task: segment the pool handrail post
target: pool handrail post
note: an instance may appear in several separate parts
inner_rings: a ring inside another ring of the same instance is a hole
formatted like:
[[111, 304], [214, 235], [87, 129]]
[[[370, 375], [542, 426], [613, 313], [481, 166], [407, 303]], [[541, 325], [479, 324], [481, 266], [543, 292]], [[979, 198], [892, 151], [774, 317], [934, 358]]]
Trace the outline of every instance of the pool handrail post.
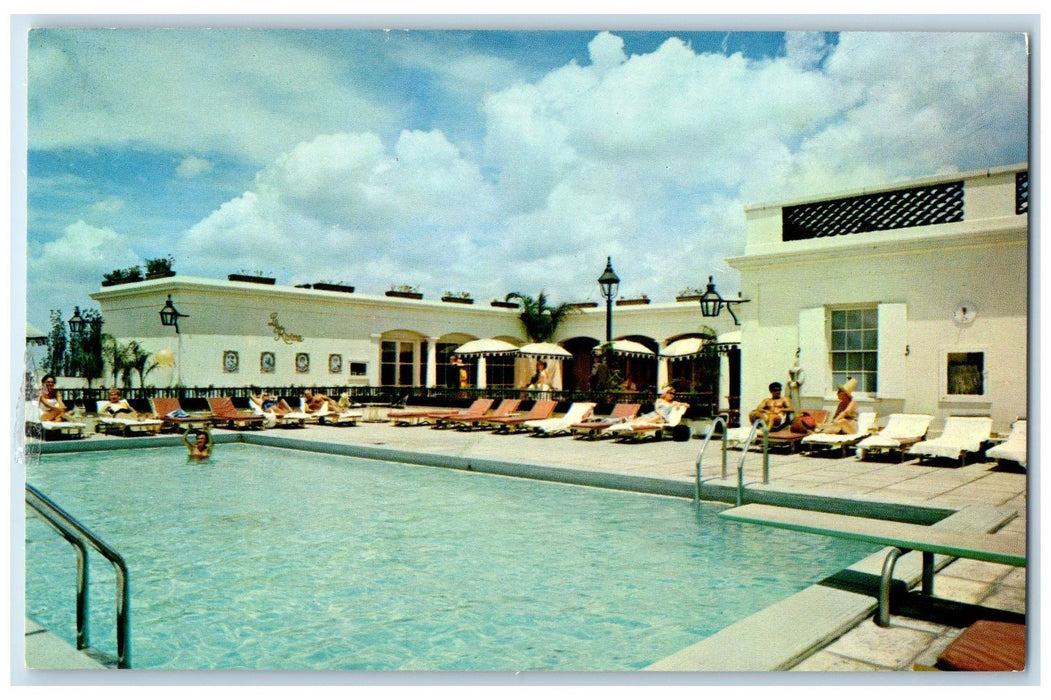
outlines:
[[726, 479], [727, 467], [727, 436], [728, 424], [726, 419], [721, 415], [716, 415], [710, 425], [703, 441], [696, 460], [696, 471], [694, 503], [699, 505], [702, 476], [702, 459], [706, 448], [712, 436], [717, 425], [721, 423], [723, 427], [722, 436], [722, 478]]
[[744, 485], [744, 462], [748, 454], [748, 447], [754, 439], [759, 428], [762, 428], [763, 444], [763, 484], [769, 484], [768, 427], [763, 418], [759, 417], [753, 423], [746, 439], [743, 444], [742, 452], [738, 462], [738, 484], [736, 500], [736, 504], [738, 507], [742, 505]]
[[88, 591], [88, 559], [85, 543], [89, 545], [109, 561], [114, 568], [116, 589], [116, 635], [118, 668], [125, 669], [131, 667], [130, 630], [130, 591], [127, 566], [121, 555], [32, 485], [25, 484], [26, 504], [31, 507], [72, 545], [77, 553], [77, 650], [89, 648]]

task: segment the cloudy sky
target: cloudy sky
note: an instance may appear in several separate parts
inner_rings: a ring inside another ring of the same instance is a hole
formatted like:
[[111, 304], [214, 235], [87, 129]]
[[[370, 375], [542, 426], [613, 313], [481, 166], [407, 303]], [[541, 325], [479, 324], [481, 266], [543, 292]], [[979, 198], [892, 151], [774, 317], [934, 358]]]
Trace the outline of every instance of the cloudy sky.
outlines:
[[646, 294], [660, 302], [713, 276], [723, 294], [736, 294], [739, 278], [723, 259], [743, 252], [744, 206], [923, 176], [1022, 162], [1028, 157], [1028, 51], [1024, 34], [996, 32], [763, 32], [304, 30], [300, 29], [33, 29], [28, 40], [27, 320], [46, 331], [49, 310], [89, 306], [104, 273], [171, 253], [179, 274], [220, 278], [241, 270], [271, 273], [282, 284], [339, 280], [376, 295], [395, 285], [416, 285], [429, 297], [466, 290], [480, 300], [545, 290], [556, 301], [599, 300], [596, 280], [611, 255], [625, 297]]

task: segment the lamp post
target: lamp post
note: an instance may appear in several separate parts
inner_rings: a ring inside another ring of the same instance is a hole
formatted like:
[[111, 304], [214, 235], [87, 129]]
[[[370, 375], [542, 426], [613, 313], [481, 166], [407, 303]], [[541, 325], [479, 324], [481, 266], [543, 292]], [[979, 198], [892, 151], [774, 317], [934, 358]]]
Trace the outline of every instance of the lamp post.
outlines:
[[732, 307], [733, 304], [748, 303], [749, 299], [741, 298], [740, 293], [738, 299], [724, 299], [715, 289], [713, 279], [710, 275], [706, 290], [700, 299], [701, 310], [704, 317], [713, 318], [719, 315], [724, 306], [733, 318], [735, 325], [741, 325]]
[[165, 304], [159, 313], [162, 325], [174, 327], [178, 339], [177, 378], [177, 382], [181, 387], [181, 335], [178, 323], [179, 318], [188, 318], [188, 315], [180, 313], [174, 306], [172, 301], [170, 293]]
[[605, 269], [598, 280], [602, 295], [606, 301], [606, 344], [610, 343], [612, 339], [612, 303], [614, 298], [617, 294], [620, 280], [611, 267], [611, 258], [607, 256], [607, 264]]
[[[88, 311], [86, 319], [80, 314], [79, 306], [75, 306], [73, 315], [68, 321], [70, 332], [70, 338], [76, 363], [82, 376], [86, 378], [90, 388], [92, 379], [101, 376], [102, 369], [101, 350], [99, 346], [100, 330], [103, 323], [102, 319], [98, 312]], [[84, 339], [83, 332], [88, 331], [88, 338]], [[94, 371], [100, 372], [97, 376]]]

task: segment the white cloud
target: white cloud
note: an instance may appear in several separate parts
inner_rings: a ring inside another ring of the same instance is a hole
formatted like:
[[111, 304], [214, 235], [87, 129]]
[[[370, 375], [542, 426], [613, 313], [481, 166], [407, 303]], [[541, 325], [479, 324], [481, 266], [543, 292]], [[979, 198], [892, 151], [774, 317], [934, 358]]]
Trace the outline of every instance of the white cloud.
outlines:
[[46, 310], [57, 309], [67, 310], [71, 298], [83, 299], [82, 306], [88, 302], [86, 294], [98, 288], [103, 275], [115, 269], [129, 267], [141, 262], [128, 237], [112, 229], [92, 226], [81, 220], [66, 227], [61, 238], [29, 248], [27, 252], [27, 297], [35, 309], [45, 310], [38, 318], [46, 320]]
[[363, 96], [355, 84], [346, 80], [346, 61], [312, 47], [299, 32], [270, 32], [221, 29], [78, 29], [35, 29], [30, 35], [28, 123], [34, 148], [107, 145], [132, 146], [146, 144], [159, 149], [228, 152], [252, 159], [269, 159], [298, 142], [326, 132], [350, 126], [368, 129], [385, 123], [394, 115], [375, 101]]
[[212, 163], [206, 159], [195, 156], [187, 156], [176, 166], [175, 173], [179, 178], [193, 178], [197, 176], [211, 172], [213, 168]]
[[[221, 276], [241, 268], [272, 270], [286, 283], [337, 279], [377, 293], [393, 283], [419, 285], [431, 296], [445, 289], [470, 290], [480, 298], [544, 289], [560, 299], [597, 298], [596, 279], [610, 254], [627, 293], [669, 299], [684, 286], [701, 286], [712, 273], [723, 292], [734, 293], [737, 277], [724, 258], [742, 253], [745, 205], [815, 195], [938, 172], [1011, 163], [1026, 158], [1027, 92], [1024, 38], [1019, 35], [970, 33], [910, 34], [883, 32], [841, 34], [834, 44], [815, 32], [788, 34], [783, 56], [752, 61], [742, 54], [700, 54], [673, 37], [648, 54], [626, 56], [622, 38], [603, 31], [589, 42], [590, 64], [568, 63], [530, 82], [512, 65], [463, 50], [443, 54], [437, 45], [398, 44], [397, 60], [434, 79], [438, 94], [421, 91], [436, 125], [421, 130], [401, 121], [360, 128], [383, 111], [377, 108], [351, 109], [358, 95], [331, 59], [303, 54], [283, 37], [252, 37], [229, 57], [192, 32], [183, 45], [162, 34], [169, 57], [198, 47], [205, 56], [169, 69], [176, 84], [218, 88], [179, 129], [200, 130], [200, 139], [177, 134], [167, 121], [158, 126], [161, 140], [185, 143], [185, 152], [208, 153], [213, 146], [267, 157], [252, 186], [191, 228], [175, 250], [183, 273]], [[45, 94], [58, 103], [41, 111], [52, 119], [73, 103], [52, 91], [81, 73], [69, 54], [43, 46], [37, 68]], [[130, 124], [115, 126], [114, 139], [146, 138], [147, 106], [178, 99], [145, 90], [130, 100]], [[118, 96], [111, 81], [89, 73], [109, 101], [90, 99], [83, 124], [62, 128], [107, 131]], [[470, 140], [453, 121], [477, 111], [484, 120], [484, 145]], [[45, 131], [56, 142], [85, 135]], [[125, 65], [116, 68], [121, 79], [141, 78]], [[150, 65], [140, 48], [130, 54]], [[178, 104], [155, 112], [169, 117]], [[253, 64], [252, 51], [268, 59]]]

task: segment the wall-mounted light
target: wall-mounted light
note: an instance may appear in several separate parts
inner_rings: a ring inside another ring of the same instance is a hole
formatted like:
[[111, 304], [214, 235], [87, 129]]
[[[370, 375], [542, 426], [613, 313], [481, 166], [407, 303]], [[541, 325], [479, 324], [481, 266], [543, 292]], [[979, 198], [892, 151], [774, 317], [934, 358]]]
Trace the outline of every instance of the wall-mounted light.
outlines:
[[171, 296], [169, 293], [165, 305], [159, 313], [162, 325], [174, 327], [177, 334], [180, 333], [178, 322], [179, 318], [188, 318], [188, 315], [180, 313], [174, 306], [172, 302]]
[[749, 299], [741, 298], [739, 293], [739, 298], [735, 299], [724, 299], [715, 289], [713, 279], [710, 275], [706, 290], [700, 299], [701, 310], [704, 317], [713, 318], [718, 316], [724, 306], [733, 318], [735, 325], [741, 325], [732, 307], [733, 304], [748, 303]]

